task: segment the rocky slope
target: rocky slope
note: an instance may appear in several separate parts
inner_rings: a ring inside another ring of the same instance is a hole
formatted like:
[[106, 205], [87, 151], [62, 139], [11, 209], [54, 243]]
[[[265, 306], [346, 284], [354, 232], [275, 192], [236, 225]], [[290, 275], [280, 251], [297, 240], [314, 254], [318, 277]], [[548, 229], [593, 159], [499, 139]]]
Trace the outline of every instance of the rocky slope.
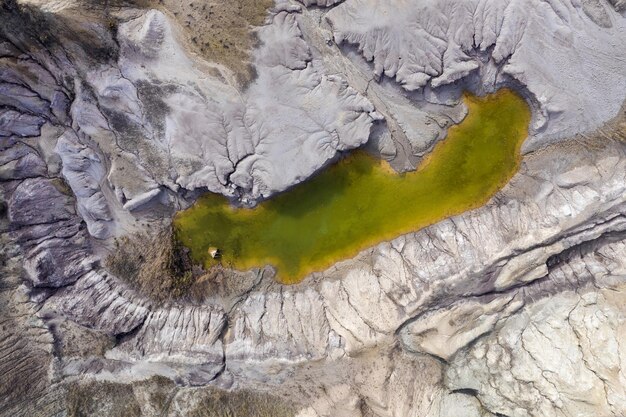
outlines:
[[[343, 2], [276, 2], [263, 25], [253, 30], [260, 43], [249, 54], [257, 76], [243, 87], [230, 67], [206, 60], [184, 47], [186, 34], [167, 9], [152, 10], [139, 3], [2, 2], [0, 37], [0, 189], [2, 193], [0, 311], [0, 416], [146, 415], [437, 416], [620, 416], [626, 414], [626, 111], [626, 21], [623, 4], [615, 1], [397, 1], [347, 0]], [[168, 301], [154, 300], [103, 267], [115, 238], [158, 226], [205, 189], [225, 194], [240, 204], [252, 204], [311, 176], [342, 152], [365, 144], [401, 170], [414, 167], [451, 124], [462, 120], [465, 110], [459, 99], [463, 88], [482, 93], [510, 85], [525, 96], [534, 113], [521, 171], [488, 205], [377, 246], [291, 287], [274, 283], [272, 269], [220, 272], [193, 297]]]

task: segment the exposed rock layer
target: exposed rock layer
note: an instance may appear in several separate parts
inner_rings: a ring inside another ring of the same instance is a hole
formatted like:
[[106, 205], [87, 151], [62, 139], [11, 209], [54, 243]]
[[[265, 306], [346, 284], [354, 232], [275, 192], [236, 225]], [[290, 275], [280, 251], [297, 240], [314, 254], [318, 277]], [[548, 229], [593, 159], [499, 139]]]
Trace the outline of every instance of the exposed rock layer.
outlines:
[[[244, 92], [221, 80], [184, 52], [173, 35], [174, 25], [162, 12], [119, 7], [109, 16], [117, 26], [112, 31], [95, 9], [57, 0], [46, 5], [49, 14], [3, 2], [0, 35], [0, 189], [2, 193], [0, 311], [0, 416], [93, 415], [206, 415], [206, 411], [309, 416], [589, 416], [626, 414], [625, 288], [626, 280], [626, 118], [623, 111], [612, 121], [626, 95], [623, 4], [616, 2], [426, 2], [421, 10], [360, 0], [314, 3], [321, 8], [304, 9], [294, 3], [278, 2], [258, 34], [261, 44], [252, 54], [258, 76]], [[109, 237], [142, 229], [193, 199], [195, 189], [206, 188], [249, 202], [268, 196], [310, 176], [336, 156], [367, 141], [402, 168], [410, 168], [463, 112], [457, 101], [461, 87], [487, 92], [504, 84], [519, 88], [533, 107], [535, 122], [522, 169], [505, 189], [486, 206], [377, 246], [291, 287], [274, 283], [271, 269], [234, 273], [200, 300], [156, 304], [101, 267]], [[360, 56], [373, 60], [373, 70]]]

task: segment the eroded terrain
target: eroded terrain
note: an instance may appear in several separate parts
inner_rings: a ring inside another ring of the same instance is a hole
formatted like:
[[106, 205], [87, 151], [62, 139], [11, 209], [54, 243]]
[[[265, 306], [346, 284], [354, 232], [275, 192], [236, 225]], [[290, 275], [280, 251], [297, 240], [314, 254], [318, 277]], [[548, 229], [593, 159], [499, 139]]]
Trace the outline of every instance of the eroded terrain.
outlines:
[[215, 265], [224, 265], [241, 270], [270, 264], [277, 268], [277, 279], [284, 283], [296, 283], [314, 271], [321, 271], [344, 259], [357, 255], [360, 251], [408, 232], [416, 231], [445, 218], [482, 205], [509, 181], [520, 165], [520, 147], [527, 136], [530, 113], [522, 98], [509, 90], [502, 90], [484, 98], [466, 97], [468, 115], [459, 125], [451, 127], [445, 140], [436, 146], [418, 170], [399, 175], [385, 162], [361, 152], [350, 155], [314, 178], [251, 209], [237, 209], [221, 196], [205, 195], [191, 208], [178, 214], [174, 221], [177, 237], [189, 248], [194, 259], [209, 268]]
[[[239, 13], [233, 33], [236, 51], [227, 58], [199, 50], [188, 42], [194, 29], [213, 38], [208, 27], [186, 28], [185, 19], [212, 24], [198, 13], [204, 2], [150, 5], [127, 2], [3, 1], [0, 5], [0, 370], [0, 416], [330, 416], [526, 417], [621, 416], [626, 414], [625, 288], [626, 276], [626, 19], [623, 1], [464, 0], [385, 1], [381, 0], [230, 2], [217, 15], [232, 16], [233, 5], [254, 6]], [[485, 205], [376, 245], [288, 287], [276, 282], [273, 268], [202, 270], [172, 241], [169, 226], [175, 213], [190, 206], [205, 191], [221, 194], [239, 206], [252, 206], [300, 183], [360, 146], [383, 158], [397, 171], [412, 171], [467, 114], [462, 92], [484, 95], [504, 88], [518, 92], [532, 111], [519, 170]]]

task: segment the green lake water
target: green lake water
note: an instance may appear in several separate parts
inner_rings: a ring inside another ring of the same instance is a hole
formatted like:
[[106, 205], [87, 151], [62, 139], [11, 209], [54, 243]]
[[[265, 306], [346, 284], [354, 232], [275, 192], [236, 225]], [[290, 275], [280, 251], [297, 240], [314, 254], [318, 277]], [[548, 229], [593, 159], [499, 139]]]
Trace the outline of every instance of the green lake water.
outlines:
[[[177, 214], [174, 224], [178, 238], [189, 248], [194, 259], [209, 267], [219, 262], [226, 266], [242, 270], [272, 264], [277, 268], [278, 280], [287, 283], [295, 283], [311, 272], [325, 269], [340, 260], [356, 255], [360, 250], [408, 232], [415, 231], [448, 217], [483, 205], [506, 184], [519, 168], [521, 144], [527, 136], [531, 115], [525, 100], [512, 91], [506, 89], [485, 97], [466, 96], [465, 101], [469, 109], [467, 117], [459, 124], [449, 129], [447, 137], [437, 145], [416, 171], [398, 175], [387, 164], [361, 151], [354, 152], [309, 180], [260, 204], [253, 209], [235, 208], [222, 195], [206, 194], [190, 208]], [[223, 256], [217, 261], [208, 254], [209, 248], [219, 248]]]

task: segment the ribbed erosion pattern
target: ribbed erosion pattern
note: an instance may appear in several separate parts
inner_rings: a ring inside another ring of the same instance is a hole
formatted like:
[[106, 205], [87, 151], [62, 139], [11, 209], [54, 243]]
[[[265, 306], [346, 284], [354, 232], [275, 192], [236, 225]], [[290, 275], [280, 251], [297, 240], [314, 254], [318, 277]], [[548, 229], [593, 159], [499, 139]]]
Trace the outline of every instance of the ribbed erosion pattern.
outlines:
[[361, 152], [354, 153], [310, 180], [252, 209], [233, 208], [223, 196], [206, 194], [191, 208], [177, 215], [175, 222], [179, 238], [191, 249], [193, 257], [209, 266], [216, 262], [209, 253], [212, 248], [219, 248], [223, 264], [239, 269], [271, 264], [277, 267], [280, 280], [290, 283], [297, 282], [310, 272], [327, 268], [337, 261], [356, 255], [360, 250], [408, 232], [414, 231], [445, 218], [485, 204], [516, 172], [520, 163], [520, 147], [527, 135], [531, 116], [528, 106], [520, 96], [509, 89], [482, 98], [469, 96], [465, 98], [470, 112], [462, 123], [449, 129], [447, 138], [438, 144], [417, 171], [399, 175], [393, 172], [386, 164]]

